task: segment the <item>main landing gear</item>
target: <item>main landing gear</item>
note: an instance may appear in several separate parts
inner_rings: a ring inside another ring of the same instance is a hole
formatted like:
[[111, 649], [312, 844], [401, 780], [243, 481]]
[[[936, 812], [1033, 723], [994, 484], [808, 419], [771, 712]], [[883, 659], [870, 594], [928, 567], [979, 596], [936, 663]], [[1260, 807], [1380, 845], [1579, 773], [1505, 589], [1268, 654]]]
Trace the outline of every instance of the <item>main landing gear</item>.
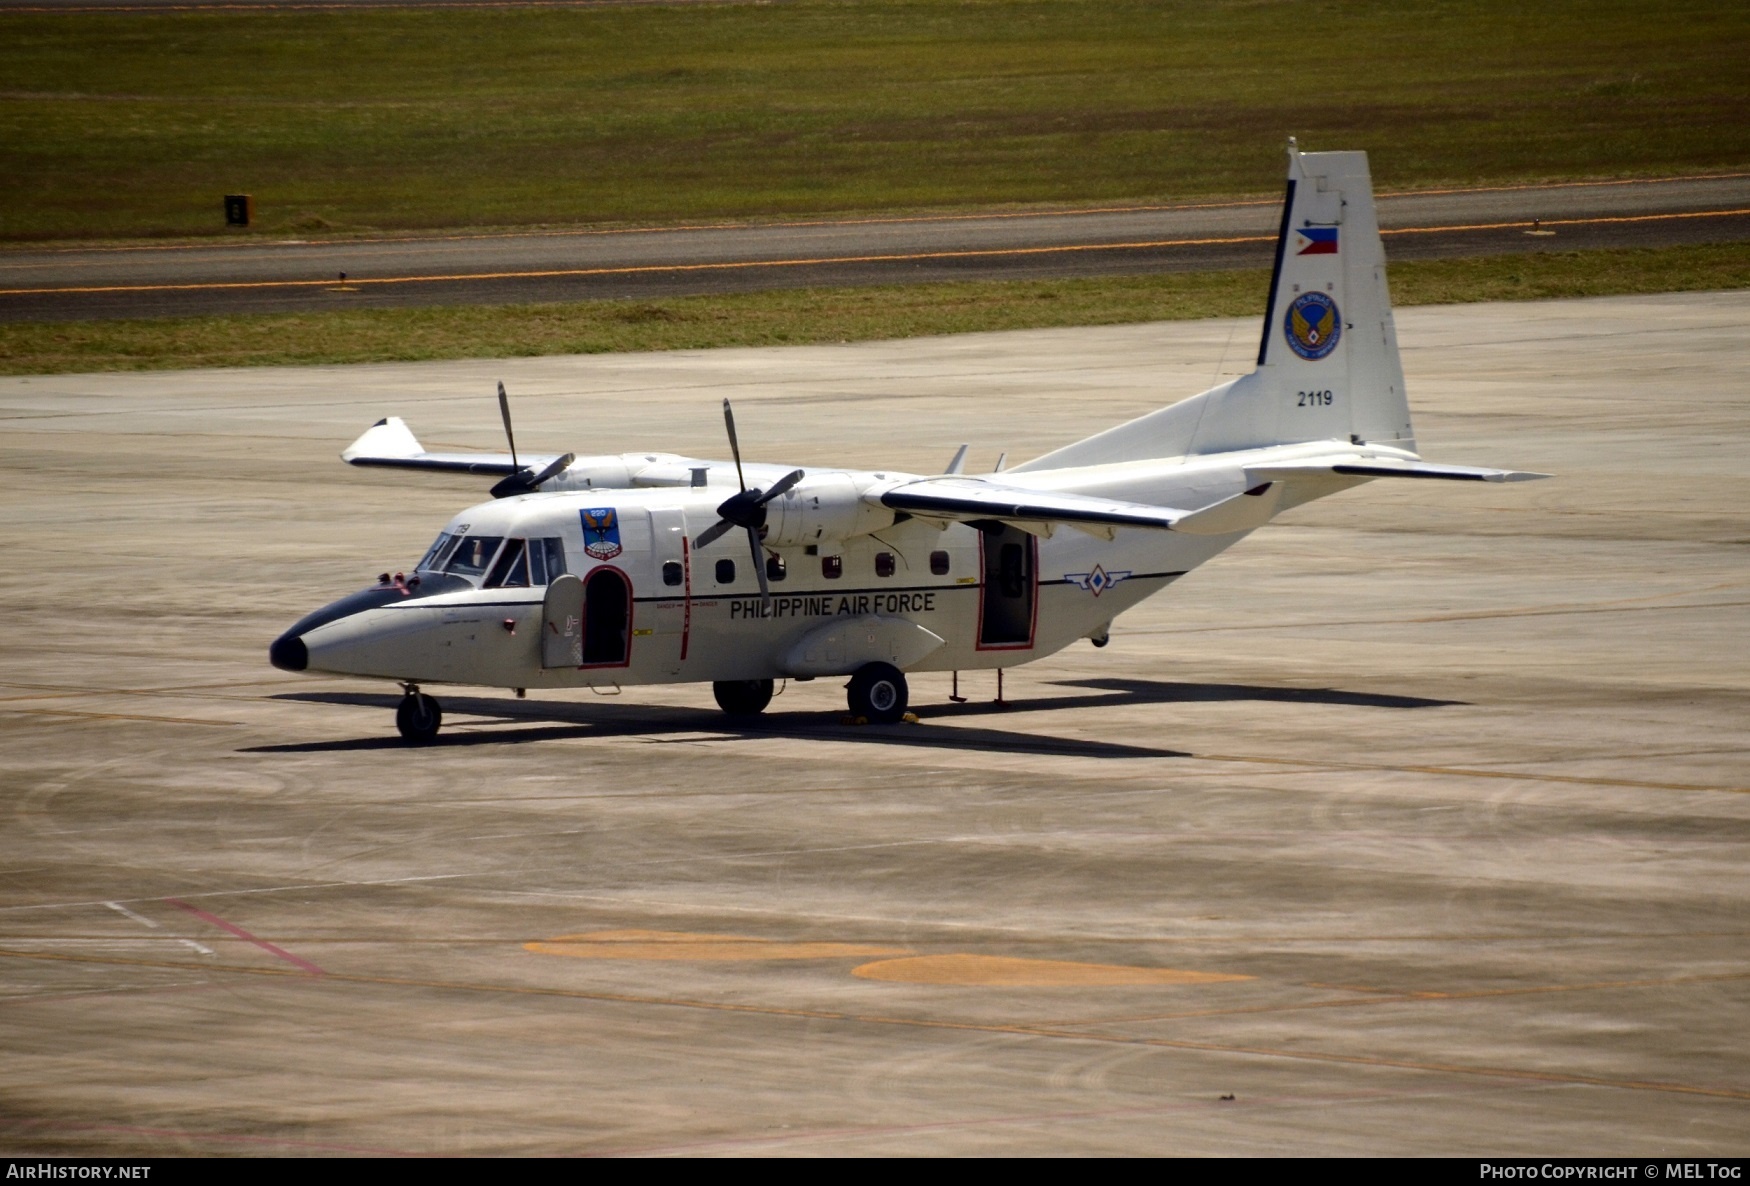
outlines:
[[[898, 723], [905, 716], [909, 694], [906, 678], [900, 670], [889, 663], [869, 663], [855, 671], [847, 687], [848, 706], [852, 715], [874, 724]], [[713, 691], [717, 704], [730, 716], [747, 717], [762, 713], [773, 698], [774, 684], [772, 680], [715, 681]]]
[[396, 711], [397, 728], [404, 739], [413, 744], [428, 744], [434, 739], [441, 725], [442, 713], [438, 702], [434, 697], [421, 693], [415, 684], [405, 684], [405, 694]]
[[868, 664], [858, 669], [847, 686], [848, 703], [851, 714], [872, 723], [885, 724], [897, 723], [904, 716], [908, 702], [908, 687], [904, 673], [889, 664], [877, 662]]
[[714, 697], [722, 710], [730, 716], [753, 716], [759, 714], [768, 706], [774, 695], [774, 681], [769, 679], [758, 680], [718, 681], [713, 684]]

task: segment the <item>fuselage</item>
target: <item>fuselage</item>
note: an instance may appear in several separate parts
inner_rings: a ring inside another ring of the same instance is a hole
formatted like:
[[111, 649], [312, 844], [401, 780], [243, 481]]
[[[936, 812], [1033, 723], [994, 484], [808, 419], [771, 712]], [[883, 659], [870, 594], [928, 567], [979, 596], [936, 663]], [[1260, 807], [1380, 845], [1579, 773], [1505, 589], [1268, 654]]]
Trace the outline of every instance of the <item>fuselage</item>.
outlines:
[[[315, 611], [280, 638], [271, 650], [274, 663], [288, 669], [405, 681], [525, 688], [772, 679], [853, 671], [871, 645], [896, 647], [895, 664], [911, 671], [1006, 668], [1048, 655], [1082, 637], [1102, 638], [1113, 618], [1242, 538], [1123, 528], [1098, 534], [1061, 526], [1047, 535], [997, 523], [972, 524], [906, 517], [873, 505], [865, 495], [915, 480], [911, 474], [811, 470], [804, 481], [770, 505], [758, 559], [766, 568], [771, 600], [763, 600], [747, 532], [733, 529], [699, 549], [691, 542], [715, 522], [726, 491], [721, 485], [541, 492], [482, 503], [455, 515], [414, 570]], [[1002, 476], [1041, 490], [1083, 490], [1192, 510], [1245, 490], [1248, 464], [1273, 464], [1307, 445], [1237, 454]], [[559, 663], [542, 640], [561, 631], [566, 614], [548, 594], [564, 573], [583, 585], [577, 652]], [[835, 621], [870, 635], [847, 643], [833, 631]]]

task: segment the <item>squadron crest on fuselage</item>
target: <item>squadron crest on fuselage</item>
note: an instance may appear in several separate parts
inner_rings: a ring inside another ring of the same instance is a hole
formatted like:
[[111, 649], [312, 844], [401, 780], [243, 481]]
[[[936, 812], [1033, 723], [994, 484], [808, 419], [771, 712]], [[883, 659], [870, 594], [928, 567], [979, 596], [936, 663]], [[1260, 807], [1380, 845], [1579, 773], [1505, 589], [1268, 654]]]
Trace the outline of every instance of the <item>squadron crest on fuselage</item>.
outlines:
[[584, 539], [584, 552], [595, 559], [605, 561], [617, 556], [623, 551], [620, 539], [618, 515], [614, 507], [585, 509], [580, 512]]

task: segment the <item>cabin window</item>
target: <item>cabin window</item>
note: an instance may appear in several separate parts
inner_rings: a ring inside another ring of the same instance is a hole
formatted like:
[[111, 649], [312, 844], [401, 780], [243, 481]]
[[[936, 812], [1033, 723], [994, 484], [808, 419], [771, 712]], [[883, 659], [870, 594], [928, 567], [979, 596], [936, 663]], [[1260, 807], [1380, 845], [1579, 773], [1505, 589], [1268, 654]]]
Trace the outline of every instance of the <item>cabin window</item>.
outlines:
[[662, 568], [662, 579], [665, 586], [674, 587], [679, 586], [683, 583], [684, 575], [683, 564], [679, 561], [670, 560], [663, 563]]
[[415, 571], [441, 572], [450, 552], [455, 546], [459, 538], [446, 533], [440, 533], [433, 545], [415, 567]]
[[840, 579], [843, 574], [843, 557], [838, 555], [821, 557], [821, 564], [822, 576], [826, 579]]
[[735, 563], [732, 559], [724, 558], [717, 561], [715, 567], [716, 582], [723, 585], [732, 584], [736, 578]]
[[892, 577], [897, 569], [894, 553], [883, 551], [875, 554], [875, 571], [877, 576], [883, 578]]
[[768, 581], [776, 582], [785, 580], [787, 565], [782, 556], [774, 554], [769, 554], [765, 564]]
[[944, 550], [935, 550], [930, 553], [930, 570], [933, 575], [940, 576], [947, 575], [950, 571], [950, 557], [948, 552]]
[[529, 587], [530, 578], [526, 544], [523, 539], [510, 539], [503, 548], [483, 587], [489, 588], [506, 587]]
[[502, 542], [502, 537], [469, 536], [462, 539], [451, 555], [445, 570], [449, 573], [471, 578], [479, 577], [488, 569]]

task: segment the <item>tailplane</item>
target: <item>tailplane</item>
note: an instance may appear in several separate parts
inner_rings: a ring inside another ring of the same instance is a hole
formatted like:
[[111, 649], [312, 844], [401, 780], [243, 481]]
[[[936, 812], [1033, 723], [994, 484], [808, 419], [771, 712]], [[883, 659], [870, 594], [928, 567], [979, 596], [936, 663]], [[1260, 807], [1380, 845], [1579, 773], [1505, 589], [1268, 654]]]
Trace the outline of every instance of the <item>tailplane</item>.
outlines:
[[1221, 452], [1318, 441], [1383, 445], [1414, 454], [1415, 446], [1385, 275], [1385, 264], [1365, 152], [1301, 153], [1290, 141], [1287, 186], [1256, 370], [1227, 384], [1018, 466], [1017, 471], [1054, 469]]

